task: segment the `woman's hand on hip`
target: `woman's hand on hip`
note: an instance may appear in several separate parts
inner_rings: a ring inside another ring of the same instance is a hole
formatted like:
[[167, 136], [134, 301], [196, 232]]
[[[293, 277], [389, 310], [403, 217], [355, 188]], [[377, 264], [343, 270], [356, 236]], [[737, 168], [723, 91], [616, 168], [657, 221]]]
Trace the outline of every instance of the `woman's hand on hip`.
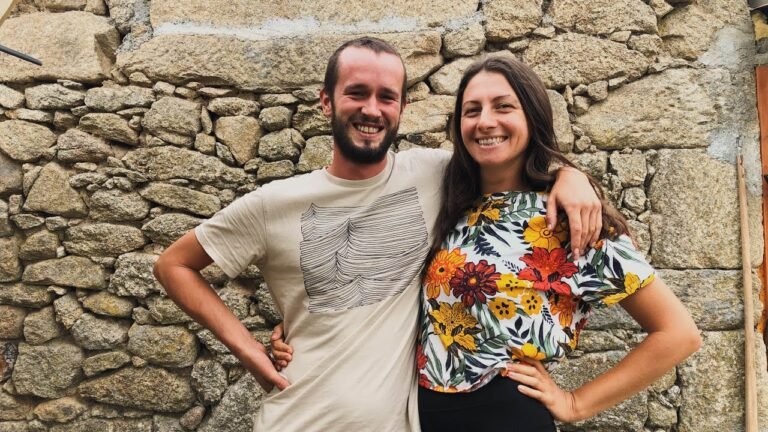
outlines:
[[555, 419], [563, 422], [570, 423], [580, 420], [574, 394], [560, 388], [551, 377], [539, 360], [525, 359], [519, 363], [508, 363], [505, 376], [519, 383], [518, 388], [521, 393], [539, 401], [547, 408]]

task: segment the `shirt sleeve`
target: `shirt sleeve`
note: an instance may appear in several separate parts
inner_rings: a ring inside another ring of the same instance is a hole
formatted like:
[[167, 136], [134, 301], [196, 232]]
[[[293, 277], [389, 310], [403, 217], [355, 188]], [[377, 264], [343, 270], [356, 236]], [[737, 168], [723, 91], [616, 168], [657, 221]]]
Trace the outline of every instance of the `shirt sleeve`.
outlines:
[[573, 277], [571, 286], [573, 294], [588, 303], [598, 307], [613, 305], [630, 296], [653, 281], [656, 276], [654, 269], [646, 260], [641, 252], [637, 250], [631, 238], [627, 235], [623, 235], [614, 240], [604, 239], [598, 242], [599, 247], [592, 248], [586, 255], [577, 261], [578, 273]]
[[252, 261], [263, 259], [266, 252], [266, 228], [263, 207], [263, 197], [260, 190], [256, 190], [240, 198], [195, 228], [196, 237], [206, 252], [213, 260], [230, 278], [234, 278], [244, 270]]

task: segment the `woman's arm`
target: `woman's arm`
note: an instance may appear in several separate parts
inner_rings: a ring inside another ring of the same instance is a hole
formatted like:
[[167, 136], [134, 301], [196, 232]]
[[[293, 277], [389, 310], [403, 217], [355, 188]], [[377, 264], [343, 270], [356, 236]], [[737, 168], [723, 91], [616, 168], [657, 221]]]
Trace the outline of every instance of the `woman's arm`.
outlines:
[[702, 343], [699, 332], [689, 313], [664, 282], [657, 278], [651, 283], [619, 303], [648, 333], [647, 337], [614, 367], [572, 392], [563, 391], [554, 382], [539, 361], [531, 361], [527, 364], [509, 364], [507, 376], [521, 383], [519, 388], [522, 393], [541, 401], [559, 421], [576, 422], [593, 416], [604, 410], [613, 406], [637, 393], [655, 381], [680, 362], [699, 349]]
[[212, 260], [200, 244], [193, 229], [171, 245], [158, 259], [154, 268], [154, 275], [164, 287], [169, 297], [192, 318], [213, 333], [241, 362], [254, 376], [264, 389], [271, 390], [273, 385], [282, 390], [289, 385], [288, 381], [279, 374], [266, 354], [266, 348], [253, 337], [200, 274], [200, 270], [210, 264]]

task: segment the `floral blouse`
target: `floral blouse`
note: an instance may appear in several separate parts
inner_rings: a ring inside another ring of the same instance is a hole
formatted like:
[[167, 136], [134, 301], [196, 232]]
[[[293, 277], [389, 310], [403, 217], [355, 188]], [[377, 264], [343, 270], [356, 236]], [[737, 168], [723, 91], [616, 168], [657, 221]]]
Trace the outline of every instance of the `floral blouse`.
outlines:
[[615, 240], [601, 240], [575, 263], [571, 257], [566, 222], [561, 223], [552, 231], [547, 229], [545, 220], [547, 195], [534, 192], [510, 192], [484, 195], [450, 233], [429, 265], [423, 283], [421, 329], [417, 358], [420, 386], [442, 392], [471, 391], [483, 385], [503, 370], [510, 359], [526, 357], [544, 361], [559, 360], [576, 347], [580, 332], [585, 326], [591, 307], [615, 304], [650, 283], [655, 273], [628, 236], [623, 235]]

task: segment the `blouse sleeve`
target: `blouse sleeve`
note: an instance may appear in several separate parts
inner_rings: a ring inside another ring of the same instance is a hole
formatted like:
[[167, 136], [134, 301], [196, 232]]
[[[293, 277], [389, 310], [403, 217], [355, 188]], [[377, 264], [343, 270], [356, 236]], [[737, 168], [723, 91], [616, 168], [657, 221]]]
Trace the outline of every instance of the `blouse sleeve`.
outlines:
[[573, 294], [588, 303], [598, 307], [613, 305], [633, 294], [653, 281], [656, 275], [654, 269], [637, 249], [629, 236], [623, 235], [614, 240], [605, 239], [598, 242], [599, 247], [592, 248], [585, 256], [580, 258], [577, 262], [579, 270], [573, 277], [571, 287]]

